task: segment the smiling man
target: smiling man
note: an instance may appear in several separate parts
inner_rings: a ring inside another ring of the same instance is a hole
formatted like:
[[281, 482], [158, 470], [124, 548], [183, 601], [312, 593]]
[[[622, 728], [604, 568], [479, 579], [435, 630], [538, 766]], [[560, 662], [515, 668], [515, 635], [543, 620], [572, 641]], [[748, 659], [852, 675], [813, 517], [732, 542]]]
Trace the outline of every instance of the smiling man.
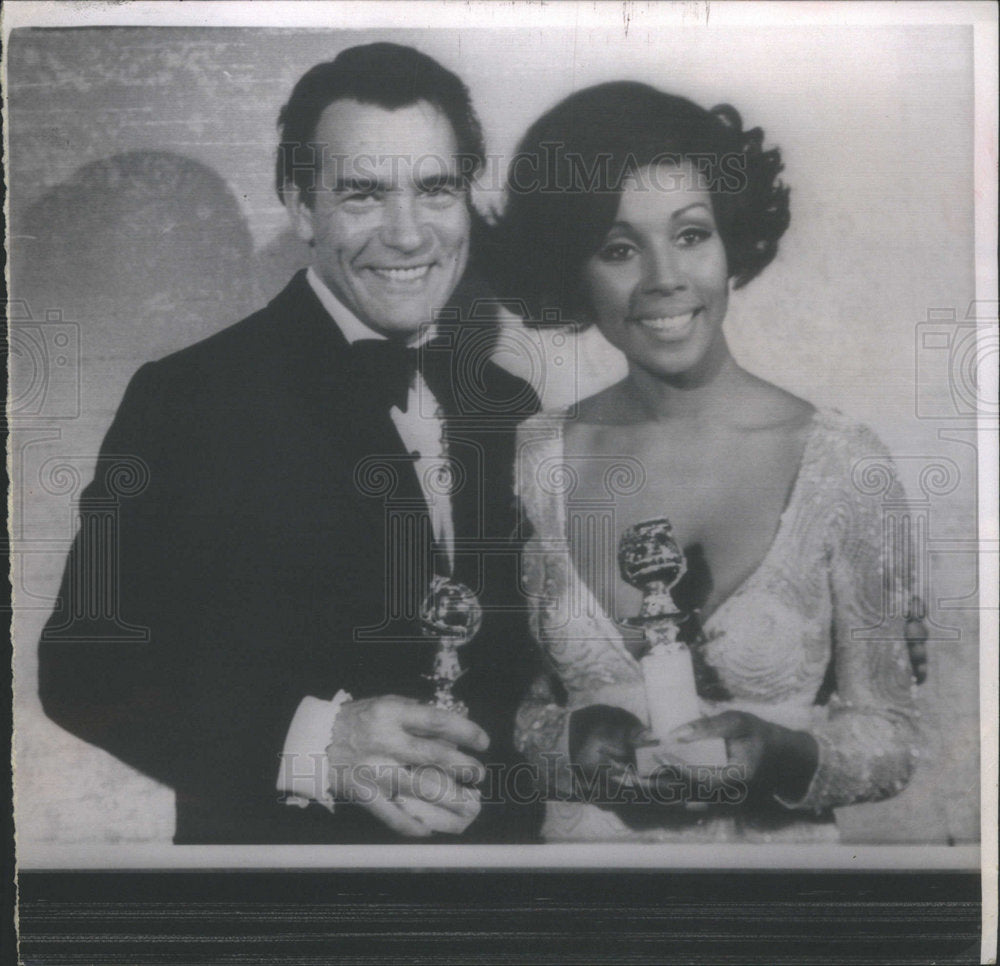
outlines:
[[[467, 267], [472, 217], [468, 182], [484, 161], [481, 131], [464, 84], [440, 64], [411, 48], [377, 43], [350, 49], [303, 75], [281, 113], [276, 187], [298, 234], [311, 248], [312, 262], [263, 310], [203, 342], [143, 368], [134, 377], [104, 444], [94, 480], [81, 498], [83, 525], [70, 556], [58, 606], [42, 637], [39, 687], [46, 710], [58, 723], [177, 790], [177, 843], [281, 842], [524, 841], [534, 836], [537, 815], [512, 748], [513, 714], [531, 670], [527, 628], [519, 614], [512, 480], [514, 427], [537, 403], [526, 385], [463, 346], [484, 344], [476, 327], [430, 324], [451, 301]], [[431, 705], [435, 643], [422, 635], [420, 606], [435, 574], [471, 586], [484, 610], [482, 630], [461, 652], [465, 672], [454, 690], [469, 716]], [[145, 485], [119, 500], [122, 459], [140, 468]], [[118, 505], [112, 530], [88, 525], [109, 499]]]
[[457, 139], [447, 115], [426, 99], [393, 110], [350, 98], [334, 102], [322, 111], [314, 133], [316, 151], [323, 154], [319, 186], [288, 186], [283, 193], [299, 236], [313, 247], [313, 267], [321, 282], [357, 317], [383, 336], [411, 341], [450, 297], [467, 263], [470, 227], [467, 187], [459, 168]]

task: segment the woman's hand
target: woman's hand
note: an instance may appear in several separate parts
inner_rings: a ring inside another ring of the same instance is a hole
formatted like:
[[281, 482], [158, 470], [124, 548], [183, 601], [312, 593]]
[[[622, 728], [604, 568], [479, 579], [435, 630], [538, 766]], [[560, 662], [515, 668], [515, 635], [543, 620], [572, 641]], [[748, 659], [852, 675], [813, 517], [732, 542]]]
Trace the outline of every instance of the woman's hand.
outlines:
[[[695, 768], [667, 755], [656, 755], [664, 767], [645, 779], [635, 773], [635, 748], [649, 741], [649, 734], [637, 717], [623, 709], [605, 705], [593, 705], [571, 713], [569, 729], [569, 748], [579, 794], [592, 803], [612, 808], [628, 822], [630, 813], [646, 813], [649, 808], [676, 807], [692, 801], [712, 801], [739, 804], [748, 798], [777, 796], [790, 804], [804, 797], [818, 765], [818, 745], [809, 733], [789, 729], [745, 712], [730, 711], [711, 717], [698, 719], [676, 730], [670, 737], [679, 746], [707, 738], [723, 738], [726, 742], [729, 764], [718, 769]], [[743, 782], [743, 795], [734, 794], [741, 791], [734, 783]]]
[[635, 746], [645, 735], [644, 725], [636, 716], [618, 707], [597, 704], [573, 711], [569, 723], [569, 750], [578, 792], [585, 798], [599, 805], [606, 805], [614, 800], [614, 793], [624, 772], [635, 767]]
[[[670, 737], [680, 745], [708, 738], [725, 738], [729, 762], [728, 773], [733, 765], [738, 767], [750, 791], [777, 796], [787, 802], [795, 802], [806, 794], [818, 764], [818, 746], [814, 738], [806, 732], [789, 729], [745, 712], [728, 711], [718, 715], [694, 721], [674, 731]], [[675, 772], [682, 769], [673, 762], [664, 760], [667, 770]]]

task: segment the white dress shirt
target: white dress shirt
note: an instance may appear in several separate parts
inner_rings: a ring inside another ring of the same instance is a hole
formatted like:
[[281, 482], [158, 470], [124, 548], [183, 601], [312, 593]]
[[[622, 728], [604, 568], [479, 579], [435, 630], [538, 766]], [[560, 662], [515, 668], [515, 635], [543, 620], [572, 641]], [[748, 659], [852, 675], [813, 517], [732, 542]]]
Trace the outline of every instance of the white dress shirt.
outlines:
[[[414, 466], [429, 510], [435, 539], [446, 549], [450, 564], [454, 564], [454, 531], [451, 498], [441, 481], [448, 478], [450, 473], [444, 437], [444, 422], [442, 410], [420, 372], [416, 372], [410, 387], [406, 412], [393, 405], [390, 415], [405, 447], [415, 459]], [[300, 702], [286, 737], [276, 787], [286, 795], [288, 804], [304, 806], [311, 801], [317, 801], [333, 811], [333, 802], [328, 793], [328, 764], [325, 751], [330, 739], [333, 723], [340, 705], [352, 698], [341, 690], [330, 702], [308, 695]], [[309, 267], [306, 278], [318, 298], [349, 344], [365, 339], [383, 339], [387, 337], [367, 326], [333, 294], [313, 267]], [[414, 348], [433, 337], [435, 327], [427, 326]]]
[[[431, 481], [444, 479], [448, 469], [442, 410], [419, 370], [410, 385], [407, 409], [404, 413], [396, 406], [391, 407], [390, 414], [405, 447], [415, 458], [415, 467], [423, 494], [428, 505], [435, 538], [447, 551], [450, 565], [454, 563], [454, 534], [451, 499], [439, 482], [432, 486]], [[307, 281], [350, 345], [363, 339], [386, 340], [385, 336], [372, 329], [360, 320], [336, 298], [314, 269], [310, 267], [307, 272]], [[435, 336], [435, 327], [431, 324], [422, 330], [419, 339], [409, 347], [416, 348]]]

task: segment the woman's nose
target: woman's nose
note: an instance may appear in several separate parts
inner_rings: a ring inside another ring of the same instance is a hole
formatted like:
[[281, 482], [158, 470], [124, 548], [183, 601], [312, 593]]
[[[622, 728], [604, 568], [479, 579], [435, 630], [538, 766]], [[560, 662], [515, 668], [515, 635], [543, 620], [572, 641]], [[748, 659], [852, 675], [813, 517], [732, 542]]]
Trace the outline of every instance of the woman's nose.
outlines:
[[660, 291], [668, 294], [677, 291], [685, 289], [687, 286], [675, 252], [667, 246], [657, 246], [647, 250], [646, 257], [645, 272], [643, 282], [645, 291], [650, 292]]
[[398, 195], [389, 194], [387, 199], [381, 235], [385, 244], [401, 251], [412, 252], [423, 245], [424, 235], [419, 220], [414, 198], [402, 194]]

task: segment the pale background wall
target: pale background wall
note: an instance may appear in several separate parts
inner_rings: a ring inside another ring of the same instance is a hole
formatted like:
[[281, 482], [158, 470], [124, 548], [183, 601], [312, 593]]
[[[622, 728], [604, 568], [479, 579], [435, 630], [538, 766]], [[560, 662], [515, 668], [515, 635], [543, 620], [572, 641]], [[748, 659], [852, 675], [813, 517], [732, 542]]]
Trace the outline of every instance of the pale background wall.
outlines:
[[[458, 72], [469, 84], [486, 130], [492, 182], [502, 179], [503, 160], [531, 119], [573, 89], [607, 79], [641, 79], [708, 105], [728, 100], [783, 149], [794, 217], [775, 264], [732, 300], [727, 327], [736, 354], [747, 367], [822, 406], [834, 406], [871, 424], [897, 455], [910, 496], [926, 500], [930, 539], [927, 558], [933, 583], [931, 675], [921, 694], [927, 732], [923, 766], [911, 788], [890, 802], [843, 811], [846, 836], [857, 841], [972, 841], [978, 837], [977, 652], [974, 406], [975, 359], [964, 354], [967, 312], [973, 297], [972, 31], [959, 27], [770, 29], [642, 31], [346, 31], [164, 28], [16, 31], [9, 48], [10, 192], [13, 258], [12, 363], [16, 626], [17, 818], [22, 857], [36, 844], [168, 840], [174, 821], [169, 793], [46, 721], [36, 698], [36, 647], [74, 530], [72, 507], [129, 377], [139, 365], [214, 332], [274, 295], [304, 258], [272, 189], [275, 119], [295, 80], [309, 67], [350, 45], [382, 39], [414, 44]], [[545, 387], [550, 402], [593, 389], [621, 370], [621, 360], [590, 334], [579, 346], [574, 378]]]

